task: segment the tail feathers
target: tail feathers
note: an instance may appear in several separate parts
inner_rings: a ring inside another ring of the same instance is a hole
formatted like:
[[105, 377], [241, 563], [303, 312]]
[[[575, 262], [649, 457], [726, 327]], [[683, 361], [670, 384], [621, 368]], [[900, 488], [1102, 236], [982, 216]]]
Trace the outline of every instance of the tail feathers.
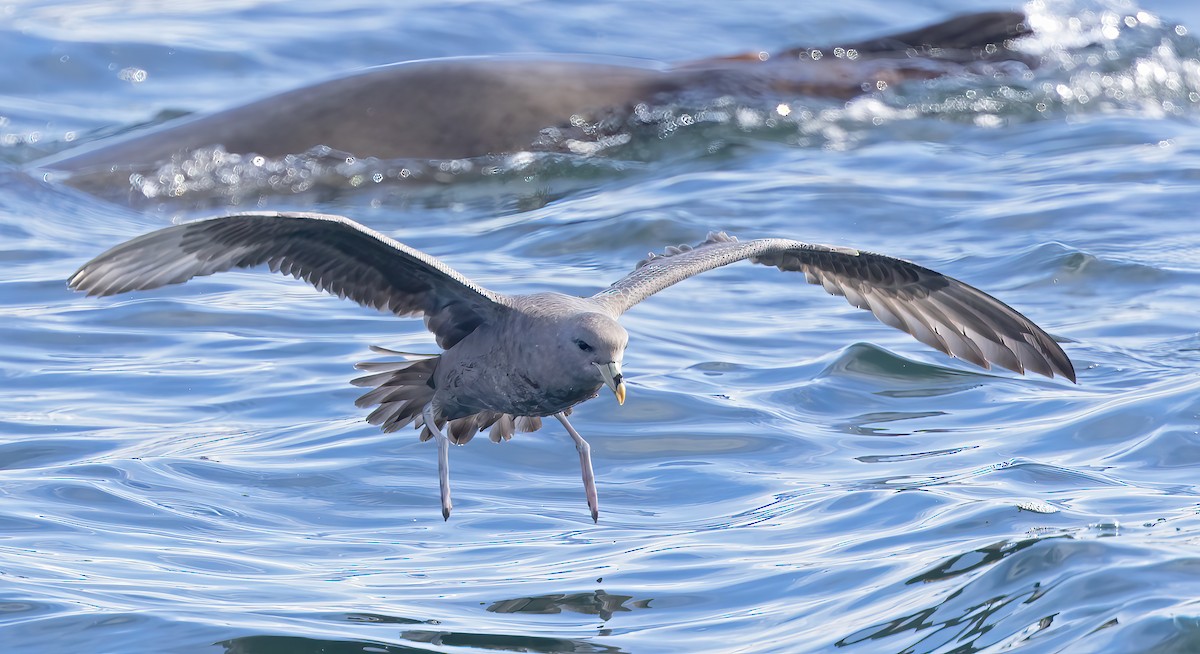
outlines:
[[502, 414], [492, 426], [489, 433], [490, 440], [497, 443], [511, 439], [515, 430], [514, 417], [508, 414]]
[[[392, 349], [377, 345], [370, 345], [369, 348], [372, 352], [388, 355], [401, 356], [406, 357], [406, 360], [430, 358], [438, 356], [440, 355], [415, 354]], [[387, 363], [399, 363], [397, 362], [384, 362]]]
[[[497, 443], [511, 439], [515, 432], [527, 433], [536, 431], [542, 427], [542, 417], [530, 416], [514, 416], [507, 414], [499, 414], [491, 425], [489, 436], [490, 440]], [[572, 414], [573, 408], [565, 408], [562, 413], [568, 416]]]
[[[446, 433], [451, 442], [457, 445], [462, 445], [470, 441], [476, 434], [483, 430], [494, 426], [505, 414], [490, 412], [482, 412], [472, 415], [451, 420], [446, 423], [439, 419], [438, 426], [446, 425]], [[422, 419], [418, 426], [423, 427], [420, 437], [421, 442], [432, 438], [432, 433]]]
[[379, 425], [384, 432], [394, 432], [417, 420], [425, 406], [432, 401], [435, 390], [429, 382], [437, 366], [439, 356], [419, 357], [405, 360], [361, 363], [356, 367], [373, 373], [350, 381], [353, 385], [374, 388], [356, 400], [356, 406], [365, 407], [379, 405], [367, 418], [369, 423]]
[[542, 425], [542, 418], [535, 416], [517, 416], [515, 419], [515, 424], [517, 431], [524, 433], [531, 433], [540, 429]]
[[[373, 351], [409, 357], [398, 361], [380, 361], [359, 363], [355, 367], [371, 373], [352, 380], [352, 385], [371, 388], [355, 401], [356, 406], [363, 408], [379, 405], [367, 416], [367, 421], [390, 433], [411, 425], [420, 431], [420, 441], [432, 439], [432, 432], [424, 419], [423, 410], [433, 400], [435, 389], [431, 382], [440, 358], [436, 355], [412, 355], [372, 346]], [[542, 418], [534, 416], [517, 416], [491, 411], [483, 411], [475, 414], [450, 420], [436, 416], [437, 428], [444, 429], [452, 443], [459, 445], [469, 442], [476, 433], [490, 428], [489, 437], [494, 442], [510, 440], [515, 432], [534, 432], [542, 426]], [[563, 412], [569, 416], [572, 410], [568, 408]]]

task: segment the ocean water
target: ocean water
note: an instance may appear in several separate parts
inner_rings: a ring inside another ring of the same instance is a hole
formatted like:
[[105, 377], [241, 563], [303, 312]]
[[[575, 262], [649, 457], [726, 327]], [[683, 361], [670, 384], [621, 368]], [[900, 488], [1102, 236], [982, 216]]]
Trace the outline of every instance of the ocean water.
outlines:
[[[1190, 2], [1035, 2], [1025, 6], [1038, 33], [1022, 46], [1043, 64], [1004, 80], [963, 77], [905, 86], [846, 102], [792, 98], [786, 110], [733, 99], [704, 107], [666, 107], [620, 147], [430, 165], [400, 176], [387, 164], [306, 157], [276, 164], [304, 174], [285, 181], [213, 151], [196, 170], [118, 181], [103, 193], [85, 192], [37, 170], [38, 158], [177, 114], [217, 109], [360, 67], [420, 58], [509, 52], [615, 54], [669, 61], [883, 34], [973, 10], [1017, 8], [974, 1], [797, 3], [485, 2], [324, 3], [320, 2], [17, 2], [0, 6], [0, 560], [0, 652], [226, 653], [409, 652], [1200, 652], [1200, 6]], [[373, 344], [414, 352], [435, 350], [420, 322], [376, 313], [260, 270], [224, 274], [156, 291], [96, 300], [67, 290], [65, 280], [81, 263], [117, 242], [175, 222], [257, 207], [342, 213], [434, 255], [494, 290], [592, 293], [629, 270], [647, 251], [702, 239], [709, 229], [860, 247], [914, 260], [994, 293], [1060, 338], [1079, 371], [1079, 384], [977, 369], [932, 350], [793, 276], [759, 266], [733, 265], [671, 288], [627, 313], [629, 399], [622, 408], [606, 395], [578, 407], [572, 421], [592, 445], [602, 507], [598, 525], [589, 520], [572, 443], [556, 424], [498, 446], [480, 438], [451, 452], [456, 511], [446, 523], [438, 511], [435, 446], [366, 425], [349, 381]]]

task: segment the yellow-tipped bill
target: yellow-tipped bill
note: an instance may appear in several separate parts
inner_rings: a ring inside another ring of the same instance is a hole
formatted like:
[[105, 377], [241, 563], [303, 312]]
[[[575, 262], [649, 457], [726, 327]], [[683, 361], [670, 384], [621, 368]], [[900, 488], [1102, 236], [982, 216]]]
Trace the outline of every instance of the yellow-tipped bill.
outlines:
[[605, 385], [609, 387], [614, 393], [619, 404], [623, 405], [626, 395], [626, 387], [623, 381], [620, 362], [612, 362], [607, 364], [595, 364], [599, 370], [604, 380]]

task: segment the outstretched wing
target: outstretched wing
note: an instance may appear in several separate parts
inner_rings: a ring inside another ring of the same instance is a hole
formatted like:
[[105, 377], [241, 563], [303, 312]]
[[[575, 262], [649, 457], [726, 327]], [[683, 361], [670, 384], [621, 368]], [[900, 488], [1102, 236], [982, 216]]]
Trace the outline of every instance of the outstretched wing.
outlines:
[[267, 264], [273, 270], [305, 280], [317, 288], [362, 304], [401, 316], [423, 314], [428, 328], [436, 335], [439, 346], [449, 348], [504, 308], [504, 296], [484, 289], [431, 256], [404, 245], [341, 216], [310, 213], [263, 213], [240, 214], [203, 220], [161, 229], [118, 245], [85, 264], [68, 281], [70, 288], [101, 296], [160, 287], [227, 270]]
[[713, 233], [701, 245], [670, 248], [639, 263], [636, 270], [593, 297], [617, 316], [656, 292], [699, 273], [745, 259], [785, 271], [802, 272], [809, 283], [822, 285], [828, 293], [845, 296], [851, 305], [871, 311], [880, 321], [909, 333], [930, 346], [988, 369], [992, 363], [1020, 373], [1031, 371], [1051, 377], [1057, 374], [1075, 382], [1074, 366], [1058, 344], [1046, 332], [1006, 304], [965, 283], [910, 262], [874, 253], [780, 239], [764, 239], [741, 242], [723, 233]]

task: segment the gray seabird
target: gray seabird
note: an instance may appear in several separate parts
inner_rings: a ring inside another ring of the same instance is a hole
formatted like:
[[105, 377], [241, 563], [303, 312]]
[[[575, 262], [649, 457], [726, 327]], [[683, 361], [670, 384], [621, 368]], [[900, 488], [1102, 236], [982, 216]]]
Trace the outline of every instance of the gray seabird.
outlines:
[[633, 272], [587, 299], [550, 292], [509, 296], [482, 288], [437, 259], [343, 217], [311, 213], [246, 213], [197, 221], [155, 231], [116, 246], [84, 265], [69, 280], [70, 288], [101, 296], [155, 288], [226, 270], [261, 265], [304, 280], [320, 289], [399, 316], [421, 315], [443, 351], [440, 355], [358, 365], [371, 373], [352, 382], [372, 389], [356, 401], [362, 407], [379, 405], [367, 418], [388, 433], [413, 423], [423, 439], [437, 438], [442, 512], [447, 519], [451, 509], [447, 446], [466, 443], [478, 432], [490, 428], [491, 441], [509, 440], [515, 431], [537, 431], [543, 417], [554, 416], [572, 437], [579, 453], [586, 495], [593, 520], [598, 520], [598, 502], [588, 444], [566, 419], [575, 405], [594, 397], [606, 385], [623, 404], [626, 392], [621, 366], [629, 334], [616, 321], [625, 311], [660, 290], [702, 272], [743, 260], [804, 274], [806, 279], [934, 348], [988, 369], [992, 363], [1014, 371], [1077, 379], [1071, 361], [1050, 335], [1008, 305], [962, 282], [907, 261], [863, 251], [773, 238], [740, 242], [724, 233], [712, 233], [699, 245], [672, 247], [639, 263]]

